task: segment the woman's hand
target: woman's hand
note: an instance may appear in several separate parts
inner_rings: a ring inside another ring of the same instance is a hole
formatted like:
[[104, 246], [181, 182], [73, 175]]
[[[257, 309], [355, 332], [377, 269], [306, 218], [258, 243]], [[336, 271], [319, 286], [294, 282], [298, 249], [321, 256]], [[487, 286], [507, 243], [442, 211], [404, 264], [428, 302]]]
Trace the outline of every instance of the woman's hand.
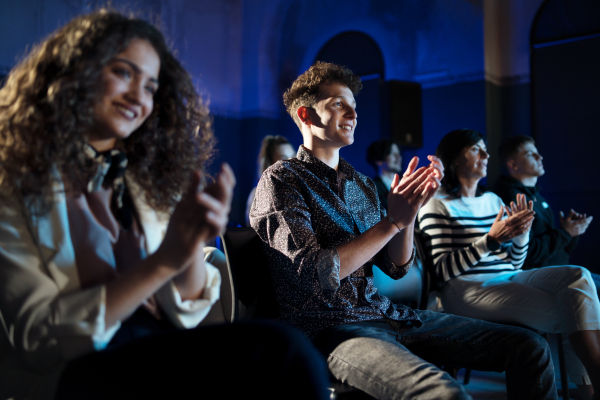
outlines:
[[227, 225], [235, 179], [233, 172], [228, 164], [223, 164], [214, 182], [202, 189], [200, 182], [200, 174], [195, 172], [188, 190], [177, 205], [171, 217], [164, 240], [158, 250], [164, 263], [175, 270], [183, 270], [189, 267], [195, 256], [201, 252], [206, 242], [224, 232]]
[[[488, 234], [490, 238], [500, 243], [510, 240], [516, 237], [529, 232], [534, 218], [533, 201], [527, 202], [524, 194], [517, 194], [516, 203], [511, 201], [511, 207], [501, 206], [500, 210]], [[502, 220], [505, 210], [508, 218]]]
[[429, 156], [428, 158], [431, 162], [428, 167], [422, 167], [415, 170], [419, 160], [417, 156], [412, 158], [401, 180], [397, 174], [394, 176], [388, 197], [388, 215], [392, 217], [397, 226], [402, 229], [411, 224], [414, 220], [420, 208], [427, 203], [432, 196], [435, 195], [441, 184], [440, 182], [443, 177], [443, 167], [441, 162], [437, 157]]

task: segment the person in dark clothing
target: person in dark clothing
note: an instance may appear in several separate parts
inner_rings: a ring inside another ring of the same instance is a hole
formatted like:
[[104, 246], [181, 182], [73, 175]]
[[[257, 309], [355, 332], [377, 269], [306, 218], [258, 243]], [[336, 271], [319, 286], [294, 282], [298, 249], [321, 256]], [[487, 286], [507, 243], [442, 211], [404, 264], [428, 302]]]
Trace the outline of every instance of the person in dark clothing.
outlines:
[[399, 146], [393, 139], [382, 139], [372, 143], [367, 150], [367, 162], [375, 168], [377, 175], [373, 180], [375, 184], [380, 202], [383, 208], [388, 209], [388, 201], [387, 199], [392, 181], [395, 174], [399, 174], [402, 170], [402, 159]]
[[[578, 237], [585, 232], [594, 217], [578, 213], [571, 209], [566, 217], [561, 210], [559, 214], [559, 227], [555, 224], [553, 211], [546, 199], [540, 194], [540, 189], [537, 185], [538, 177], [544, 175], [543, 158], [537, 150], [533, 138], [523, 135], [507, 138], [500, 147], [500, 154], [501, 162], [508, 174], [501, 177], [494, 187], [494, 192], [507, 204], [514, 200], [518, 192], [526, 195], [528, 201], [533, 201], [534, 209], [536, 213], [530, 235], [529, 249], [523, 269], [531, 269], [554, 265], [564, 265], [569, 264], [570, 254], [578, 242]], [[600, 282], [600, 275], [593, 274], [597, 287]]]

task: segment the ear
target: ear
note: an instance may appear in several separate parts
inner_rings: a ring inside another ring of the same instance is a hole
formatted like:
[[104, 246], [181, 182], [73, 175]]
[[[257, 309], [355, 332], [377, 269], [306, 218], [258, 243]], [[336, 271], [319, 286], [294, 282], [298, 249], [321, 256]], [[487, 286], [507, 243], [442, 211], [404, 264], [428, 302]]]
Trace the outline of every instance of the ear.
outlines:
[[506, 165], [507, 169], [511, 172], [515, 172], [518, 171], [518, 168], [514, 159], [509, 159], [508, 161], [507, 159]]
[[308, 110], [305, 106], [302, 106], [297, 109], [297, 115], [300, 120], [303, 123], [309, 125], [310, 123], [310, 119], [309, 115]]

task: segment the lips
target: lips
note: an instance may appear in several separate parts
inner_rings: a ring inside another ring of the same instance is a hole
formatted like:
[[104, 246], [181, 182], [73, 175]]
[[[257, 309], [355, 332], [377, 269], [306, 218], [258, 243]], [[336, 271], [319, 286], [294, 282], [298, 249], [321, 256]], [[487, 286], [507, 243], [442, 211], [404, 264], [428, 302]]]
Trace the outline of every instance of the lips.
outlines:
[[130, 108], [120, 104], [115, 104], [116, 109], [126, 118], [130, 120], [134, 120], [137, 116], [136, 112]]

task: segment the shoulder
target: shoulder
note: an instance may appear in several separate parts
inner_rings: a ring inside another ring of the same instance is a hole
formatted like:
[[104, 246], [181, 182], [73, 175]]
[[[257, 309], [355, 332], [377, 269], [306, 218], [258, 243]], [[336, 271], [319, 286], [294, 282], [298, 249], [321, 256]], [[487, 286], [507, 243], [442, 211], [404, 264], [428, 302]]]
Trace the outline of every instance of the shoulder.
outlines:
[[448, 207], [452, 200], [446, 195], [442, 193], [438, 193], [419, 211], [419, 219], [425, 219], [434, 215], [450, 216], [449, 215]]
[[491, 203], [500, 205], [504, 205], [503, 201], [496, 193], [488, 191], [489, 192], [484, 192], [482, 196], [480, 196], [482, 202], [487, 203]]

